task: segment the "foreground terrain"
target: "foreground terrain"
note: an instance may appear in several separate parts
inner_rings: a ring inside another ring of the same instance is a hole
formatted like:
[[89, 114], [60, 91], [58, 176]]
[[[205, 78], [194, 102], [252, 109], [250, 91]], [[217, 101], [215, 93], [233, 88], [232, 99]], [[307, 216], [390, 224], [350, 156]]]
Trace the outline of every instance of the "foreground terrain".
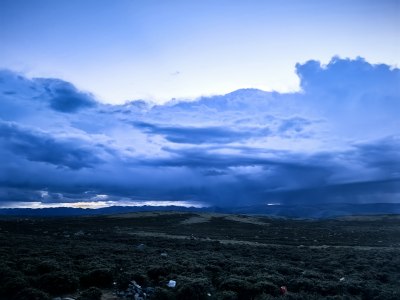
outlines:
[[[148, 212], [105, 216], [49, 218], [4, 217], [0, 219], [0, 299], [51, 299], [57, 297], [70, 297], [76, 299], [134, 299], [135, 295], [152, 299], [359, 299], [400, 299], [400, 220], [399, 216], [354, 217], [326, 220], [297, 220], [203, 213], [171, 212]], [[176, 282], [176, 287], [167, 287], [171, 279]]]

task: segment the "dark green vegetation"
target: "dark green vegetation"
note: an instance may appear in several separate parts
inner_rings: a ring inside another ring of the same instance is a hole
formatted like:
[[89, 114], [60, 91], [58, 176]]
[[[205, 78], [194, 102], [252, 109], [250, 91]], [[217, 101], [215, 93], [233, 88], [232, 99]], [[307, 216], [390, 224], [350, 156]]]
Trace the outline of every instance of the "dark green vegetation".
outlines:
[[[351, 218], [339, 220], [320, 220], [316, 221], [261, 218], [237, 216], [183, 213], [137, 213], [124, 215], [89, 217], [51, 218], [23, 218], [9, 217], [0, 219], [0, 299], [49, 299], [56, 296], [67, 295], [80, 299], [104, 299], [116, 299], [112, 292], [126, 289], [133, 279], [143, 287], [155, 288], [152, 299], [329, 299], [400, 299], [400, 219], [394, 216]], [[176, 280], [176, 288], [166, 287], [169, 280]], [[287, 295], [280, 295], [280, 286], [287, 286]]]

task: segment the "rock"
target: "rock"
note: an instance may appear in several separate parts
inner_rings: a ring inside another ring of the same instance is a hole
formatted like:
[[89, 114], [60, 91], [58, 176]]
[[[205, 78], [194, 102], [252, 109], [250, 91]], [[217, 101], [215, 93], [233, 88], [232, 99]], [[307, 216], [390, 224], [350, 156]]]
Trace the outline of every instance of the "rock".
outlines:
[[146, 300], [151, 296], [155, 289], [150, 287], [144, 288], [143, 288], [133, 280], [125, 291], [117, 291], [116, 294], [119, 297], [125, 299]]
[[137, 282], [133, 280], [132, 282], [131, 280], [131, 283], [135, 289], [141, 289], [141, 286], [136, 283]]
[[166, 257], [164, 258], [168, 257], [168, 254], [166, 252], [164, 252], [159, 255], [162, 257]]
[[167, 286], [171, 288], [175, 288], [176, 284], [176, 281], [172, 280], [170, 280], [167, 285]]

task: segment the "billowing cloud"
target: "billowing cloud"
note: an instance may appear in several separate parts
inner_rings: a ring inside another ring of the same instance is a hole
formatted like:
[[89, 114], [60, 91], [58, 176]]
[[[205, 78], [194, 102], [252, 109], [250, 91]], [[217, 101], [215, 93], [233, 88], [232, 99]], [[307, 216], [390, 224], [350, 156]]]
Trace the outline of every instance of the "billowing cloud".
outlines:
[[130, 201], [185, 201], [221, 206], [280, 203], [348, 202], [353, 203], [400, 202], [400, 70], [383, 64], [373, 65], [360, 58], [354, 60], [335, 58], [326, 66], [314, 60], [296, 65], [301, 91], [292, 93], [267, 92], [253, 89], [239, 90], [225, 95], [200, 98], [194, 101], [172, 101], [160, 106], [144, 101], [134, 101], [121, 105], [108, 105], [100, 103], [89, 93], [80, 91], [70, 83], [56, 79], [30, 79], [10, 71], [0, 71], [0, 203], [18, 202], [71, 203], [102, 201], [126, 203]]
[[60, 139], [58, 140], [52, 136], [41, 132], [36, 132], [9, 122], [0, 122], [0, 139], [4, 148], [12, 152], [16, 155], [20, 155], [30, 161], [43, 162], [62, 167], [67, 167], [73, 169], [87, 168], [99, 163], [102, 161], [94, 154], [94, 152], [87, 149], [76, 140], [69, 141]]

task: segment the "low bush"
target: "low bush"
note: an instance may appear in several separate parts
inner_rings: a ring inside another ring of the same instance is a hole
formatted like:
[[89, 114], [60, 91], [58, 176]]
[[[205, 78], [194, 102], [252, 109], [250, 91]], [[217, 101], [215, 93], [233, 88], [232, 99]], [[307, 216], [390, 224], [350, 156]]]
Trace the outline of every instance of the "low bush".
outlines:
[[38, 274], [44, 274], [57, 271], [59, 270], [59, 267], [57, 263], [53, 261], [48, 260], [40, 262], [37, 266], [36, 269], [36, 270]]
[[140, 273], [134, 273], [131, 278], [135, 281], [136, 281], [136, 283], [142, 286], [146, 286], [148, 282], [148, 280], [147, 276]]
[[20, 291], [26, 288], [29, 288], [29, 284], [24, 278], [20, 277], [17, 277], [13, 278], [8, 278], [4, 280], [4, 281], [0, 283], [0, 295], [5, 297], [5, 299], [11, 299], [15, 297]]
[[111, 287], [113, 282], [113, 276], [110, 270], [106, 269], [98, 269], [89, 272], [80, 277], [80, 282], [81, 286], [86, 288], [91, 287], [95, 287], [104, 288]]
[[153, 266], [148, 269], [147, 274], [149, 278], [155, 281], [159, 280], [160, 277], [164, 277], [170, 274], [170, 270], [167, 268], [163, 266]]
[[216, 298], [219, 300], [237, 300], [238, 298], [237, 293], [233, 291], [223, 291], [218, 293]]
[[56, 272], [53, 272], [42, 275], [39, 279], [39, 285], [40, 289], [49, 293], [52, 295], [57, 295], [75, 292], [78, 287], [78, 280], [73, 274], [65, 272], [60, 271]]
[[78, 300], [101, 300], [102, 295], [102, 291], [99, 288], [93, 287], [90, 288], [82, 292], [78, 298]]
[[151, 299], [154, 300], [174, 300], [176, 299], [175, 295], [173, 291], [165, 288], [157, 287]]
[[258, 292], [257, 293], [263, 294], [274, 295], [278, 295], [279, 293], [279, 287], [270, 282], [266, 281], [259, 281], [254, 285], [254, 289]]
[[177, 292], [177, 299], [180, 300], [192, 299], [193, 300], [200, 300], [207, 299], [209, 298], [208, 294], [212, 294], [211, 293], [212, 288], [210, 282], [206, 279], [198, 279], [196, 280], [191, 282], [185, 283], [179, 287], [178, 291]]
[[32, 288], [26, 288], [21, 291], [16, 295], [16, 299], [21, 300], [50, 300], [51, 298], [48, 294], [40, 290], [39, 290]]
[[259, 293], [258, 292], [248, 281], [247, 281], [233, 277], [229, 277], [221, 283], [219, 287], [221, 290], [232, 291], [237, 293], [239, 299], [250, 299]]

